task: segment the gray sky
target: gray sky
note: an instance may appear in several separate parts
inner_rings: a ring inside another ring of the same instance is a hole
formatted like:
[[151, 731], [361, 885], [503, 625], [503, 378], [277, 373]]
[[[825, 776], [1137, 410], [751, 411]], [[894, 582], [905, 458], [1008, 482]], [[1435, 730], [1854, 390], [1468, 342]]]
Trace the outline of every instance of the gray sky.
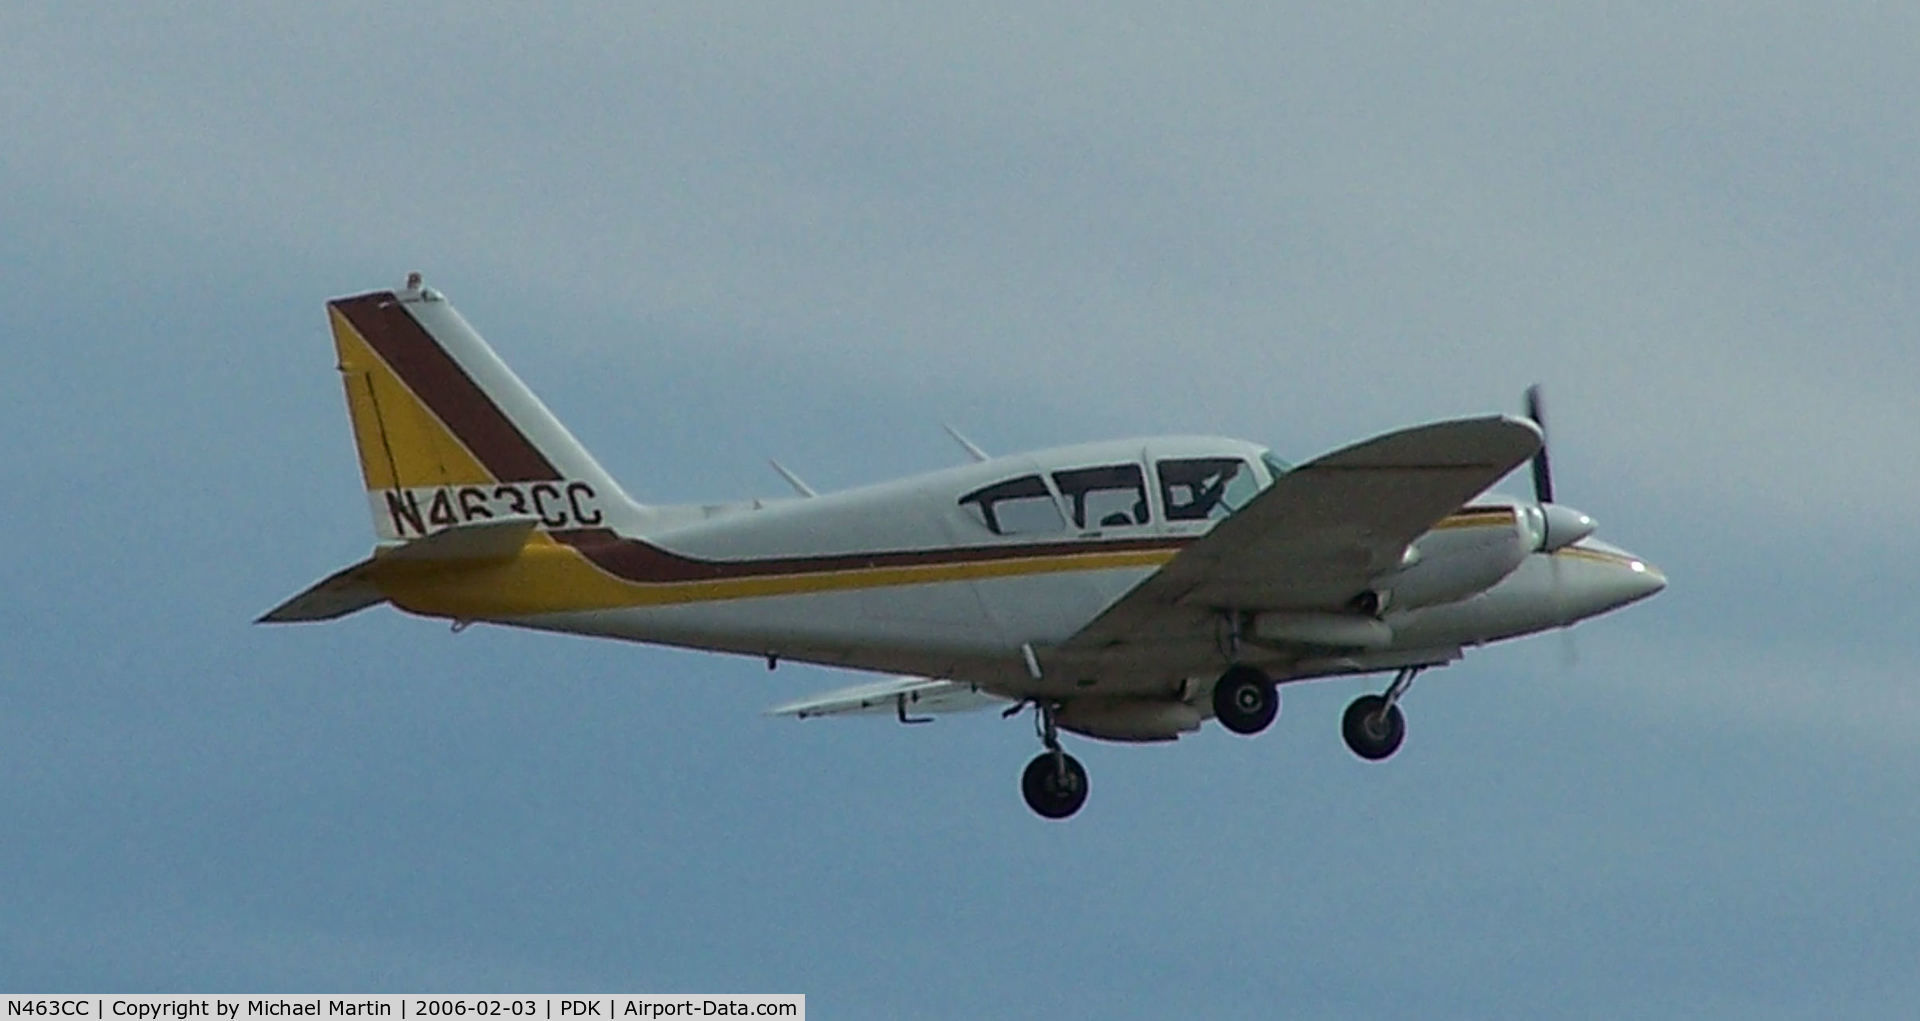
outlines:
[[[1917, 993], [1920, 698], [1908, 681], [1920, 636], [1912, 577], [1919, 196], [1920, 15], [1903, 6], [1636, 5], [1567, 12], [1526, 5], [1068, 9], [924, 12], [885, 5], [470, 10], [468, 5], [8, 6], [0, 21], [0, 276], [5, 276], [4, 511], [17, 541], [0, 575], [6, 649], [0, 676], [0, 988], [44, 990], [800, 990], [833, 1016], [1303, 1012], [1315, 1016], [1846, 1016], [1909, 1009]], [[1560, 494], [1674, 579], [1661, 598], [1581, 628], [1571, 664], [1557, 636], [1485, 650], [1422, 682], [1407, 702], [1412, 736], [1390, 765], [1361, 764], [1339, 745], [1338, 712], [1368, 681], [1301, 686], [1261, 740], [1209, 731], [1166, 748], [1075, 744], [1094, 777], [1089, 807], [1068, 826], [1031, 819], [1016, 792], [1029, 726], [984, 715], [923, 727], [762, 719], [762, 707], [853, 679], [826, 671], [479, 628], [460, 635], [383, 608], [325, 628], [259, 629], [245, 622], [370, 542], [320, 302], [399, 280], [423, 269], [638, 497], [666, 503], [782, 492], [767, 455], [832, 488], [954, 462], [941, 420], [997, 451], [1146, 432], [1228, 432], [1302, 458], [1397, 425], [1513, 407], [1527, 382], [1548, 386]]]

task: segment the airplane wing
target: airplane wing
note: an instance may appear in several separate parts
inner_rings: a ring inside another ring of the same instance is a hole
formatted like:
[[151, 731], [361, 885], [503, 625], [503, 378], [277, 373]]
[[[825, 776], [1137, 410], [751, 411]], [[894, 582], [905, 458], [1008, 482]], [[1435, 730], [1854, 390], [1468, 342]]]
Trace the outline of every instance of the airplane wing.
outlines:
[[1538, 428], [1528, 421], [1503, 416], [1436, 423], [1390, 433], [1332, 452], [1284, 474], [1258, 496], [1180, 552], [1065, 643], [1060, 651], [1089, 653], [1161, 638], [1212, 632], [1218, 608], [1340, 612], [1380, 574], [1398, 565], [1408, 545], [1533, 455], [1543, 442]]
[[883, 712], [897, 716], [903, 722], [925, 722], [918, 714], [970, 711], [1005, 704], [1009, 700], [987, 693], [970, 683], [917, 677], [900, 677], [849, 687], [792, 702], [767, 710], [767, 715], [787, 715], [802, 719], [819, 716]]

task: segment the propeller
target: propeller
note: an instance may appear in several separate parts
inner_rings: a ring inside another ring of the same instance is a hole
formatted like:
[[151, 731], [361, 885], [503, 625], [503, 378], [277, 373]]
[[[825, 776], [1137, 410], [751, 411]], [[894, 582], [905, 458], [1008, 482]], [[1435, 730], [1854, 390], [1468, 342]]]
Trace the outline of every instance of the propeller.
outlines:
[[[1540, 549], [1548, 552], [1575, 541], [1592, 532], [1595, 523], [1586, 514], [1555, 504], [1541, 386], [1536, 383], [1526, 389], [1524, 401], [1524, 413], [1542, 432], [1542, 445], [1531, 460], [1531, 471], [1535, 495], [1541, 517]], [[1578, 666], [1578, 647], [1571, 627], [1563, 627], [1561, 633], [1561, 670], [1566, 671]], [[1562, 584], [1561, 563], [1558, 557], [1549, 557], [1555, 602], [1560, 601]]]
[[1541, 386], [1533, 384], [1525, 392], [1524, 412], [1541, 430], [1543, 437], [1542, 445], [1531, 460], [1531, 470], [1538, 513], [1538, 550], [1550, 553], [1585, 538], [1595, 530], [1596, 524], [1591, 517], [1575, 509], [1555, 502], [1548, 448]]
[[1533, 384], [1525, 391], [1525, 414], [1541, 430], [1543, 438], [1542, 446], [1531, 460], [1532, 476], [1537, 503], [1546, 504], [1554, 502], [1550, 464], [1545, 437], [1547, 428], [1542, 405], [1542, 391], [1539, 384]]

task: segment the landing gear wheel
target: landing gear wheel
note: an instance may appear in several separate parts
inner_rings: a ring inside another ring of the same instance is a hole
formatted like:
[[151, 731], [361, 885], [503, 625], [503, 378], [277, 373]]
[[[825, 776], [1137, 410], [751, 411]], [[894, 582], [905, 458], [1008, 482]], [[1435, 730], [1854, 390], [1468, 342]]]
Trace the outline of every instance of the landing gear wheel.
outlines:
[[1260, 669], [1245, 665], [1236, 665], [1228, 668], [1216, 682], [1213, 692], [1213, 705], [1215, 716], [1228, 730], [1241, 735], [1253, 735], [1267, 728], [1277, 716], [1280, 708], [1280, 694], [1274, 682]]
[[1361, 758], [1376, 762], [1389, 757], [1400, 747], [1405, 735], [1406, 726], [1403, 714], [1397, 705], [1389, 704], [1383, 695], [1369, 694], [1355, 699], [1345, 712], [1342, 725], [1343, 736], [1350, 749]]
[[1088, 793], [1088, 777], [1082, 765], [1071, 755], [1049, 751], [1042, 753], [1028, 764], [1022, 778], [1022, 791], [1029, 808], [1047, 819], [1064, 819], [1076, 813], [1085, 803]]

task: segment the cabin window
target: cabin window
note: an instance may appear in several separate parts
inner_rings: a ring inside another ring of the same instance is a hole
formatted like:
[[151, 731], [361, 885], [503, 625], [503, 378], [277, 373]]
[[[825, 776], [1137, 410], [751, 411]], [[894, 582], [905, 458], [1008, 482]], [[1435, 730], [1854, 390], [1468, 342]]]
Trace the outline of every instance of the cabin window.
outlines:
[[996, 534], [1005, 535], [1029, 534], [1062, 531], [1065, 526], [1054, 498], [1038, 475], [1030, 475], [981, 489], [960, 498], [959, 504], [973, 519]]
[[1167, 517], [1169, 521], [1220, 519], [1228, 516], [1257, 494], [1259, 487], [1249, 464], [1237, 458], [1162, 459], [1158, 464], [1161, 490]]
[[1128, 526], [1146, 524], [1150, 519], [1142, 471], [1137, 464], [1109, 466], [1056, 472], [1052, 478], [1069, 508], [1073, 523], [1080, 528]]

